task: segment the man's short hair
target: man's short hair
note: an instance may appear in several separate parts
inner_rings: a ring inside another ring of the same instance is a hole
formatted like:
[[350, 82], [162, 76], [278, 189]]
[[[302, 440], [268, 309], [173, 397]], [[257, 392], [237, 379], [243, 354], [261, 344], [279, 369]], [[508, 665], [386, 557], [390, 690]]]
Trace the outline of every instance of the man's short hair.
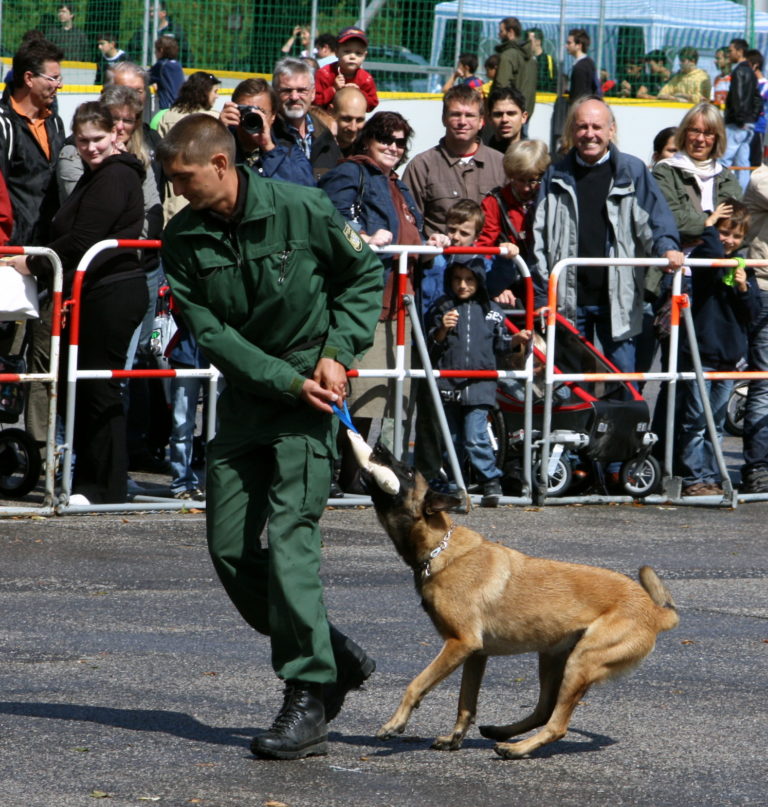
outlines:
[[656, 49], [644, 55], [643, 61], [646, 62], [654, 61], [655, 62], [659, 62], [666, 66], [668, 62], [668, 58], [666, 53], [660, 49]]
[[270, 83], [262, 78], [249, 78], [239, 83], [232, 92], [232, 102], [238, 104], [242, 103], [241, 99], [250, 96], [263, 94], [267, 94], [270, 99], [272, 107], [272, 112], [276, 112], [278, 108], [278, 101], [276, 92]]
[[507, 149], [503, 158], [503, 165], [505, 173], [508, 178], [535, 175], [542, 175], [550, 165], [551, 160], [548, 147], [542, 140], [525, 140], [512, 143]]
[[576, 28], [569, 30], [568, 35], [573, 38], [574, 43], [578, 44], [583, 52], [587, 53], [591, 43], [591, 38], [585, 29], [579, 28]]
[[179, 55], [179, 43], [176, 37], [163, 35], [159, 37], [155, 42], [154, 47], [158, 57], [173, 60], [177, 60]]
[[678, 56], [680, 60], [684, 59], [689, 61], [698, 62], [699, 55], [697, 50], [693, 47], [687, 46], [680, 49]]
[[60, 2], [57, 6], [57, 11], [62, 10], [60, 9], [65, 8], [74, 16], [76, 15], [76, 11], [75, 4], [68, 2]]
[[543, 30], [537, 27], [533, 27], [526, 30], [526, 38], [529, 34], [533, 34], [533, 37], [539, 42], [543, 43], [544, 39], [544, 35]]
[[730, 41], [729, 45], [733, 46], [735, 49], [744, 53], [749, 49], [749, 44], [745, 39], [741, 38], [735, 38]]
[[308, 77], [311, 84], [314, 84], [314, 72], [310, 66], [303, 60], [292, 57], [286, 57], [276, 62], [273, 72], [273, 77], [272, 82], [273, 86], [277, 91], [279, 84], [279, 79], [285, 76], [289, 77], [295, 75], [304, 75]]
[[764, 63], [764, 58], [761, 52], [756, 49], [748, 49], [744, 55], [747, 61], [753, 69], [762, 70]]
[[61, 62], [65, 56], [63, 50], [53, 43], [46, 39], [30, 39], [17, 50], [13, 57], [12, 65], [13, 73], [13, 87], [16, 89], [24, 86], [24, 76], [27, 71], [37, 74], [44, 72], [44, 65], [45, 61]]
[[337, 48], [337, 41], [335, 35], [328, 33], [322, 33], [317, 36], [314, 43], [316, 49], [318, 49], [323, 46], [326, 46], [335, 52]]
[[522, 30], [522, 26], [518, 18], [512, 16], [502, 19], [499, 24], [507, 31], [512, 30], [517, 38], [520, 38]]
[[525, 98], [522, 92], [515, 86], [507, 86], [505, 87], [495, 88], [488, 97], [487, 102], [488, 113], [491, 114], [495, 105], [500, 101], [507, 100], [511, 101], [520, 108], [521, 112], [526, 112], [525, 102]]
[[476, 54], [469, 52], [459, 54], [458, 63], [464, 66], [473, 74], [476, 72], [478, 65], [478, 58]]
[[491, 69], [498, 69], [500, 61], [499, 55], [494, 53], [487, 58], [484, 63], [484, 69], [486, 73]]
[[483, 98], [481, 93], [476, 89], [466, 84], [455, 85], [446, 92], [443, 98], [443, 117], [447, 114], [450, 104], [457, 102], [462, 104], [477, 105], [482, 115], [483, 107]]
[[460, 224], [472, 221], [474, 224], [476, 235], [482, 231], [485, 221], [485, 216], [481, 207], [476, 201], [467, 198], [463, 198], [454, 203], [447, 211], [445, 216], [446, 224]]
[[126, 73], [135, 74], [144, 80], [145, 85], [147, 84], [149, 76], [147, 70], [141, 66], [131, 61], [122, 61], [124, 62], [119, 62], [110, 68], [110, 82], [113, 82], [116, 76]]
[[117, 48], [118, 44], [118, 38], [115, 34], [110, 31], [98, 33], [97, 40], [98, 41], [112, 42]]
[[225, 153], [231, 167], [235, 165], [236, 147], [235, 141], [229, 130], [220, 120], [204, 113], [194, 113], [184, 117], [175, 124], [159, 144], [156, 151], [158, 159], [163, 163], [179, 158], [186, 164], [206, 165], [215, 153]]

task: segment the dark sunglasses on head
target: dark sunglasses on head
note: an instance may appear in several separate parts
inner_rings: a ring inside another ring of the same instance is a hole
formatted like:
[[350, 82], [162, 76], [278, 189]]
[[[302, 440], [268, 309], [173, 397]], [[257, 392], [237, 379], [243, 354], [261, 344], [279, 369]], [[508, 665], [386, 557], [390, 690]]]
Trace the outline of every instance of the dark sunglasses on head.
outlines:
[[379, 142], [383, 145], [390, 145], [394, 144], [400, 149], [405, 149], [407, 145], [407, 138], [404, 137], [400, 138], [396, 138], [389, 136], [382, 136], [377, 138], [378, 142]]

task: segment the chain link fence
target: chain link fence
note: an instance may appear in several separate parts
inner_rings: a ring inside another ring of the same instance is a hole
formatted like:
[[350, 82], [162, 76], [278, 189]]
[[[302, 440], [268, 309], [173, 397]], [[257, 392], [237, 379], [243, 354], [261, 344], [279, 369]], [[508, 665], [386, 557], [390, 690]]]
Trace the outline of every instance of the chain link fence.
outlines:
[[612, 77], [621, 80], [639, 72], [645, 79], [652, 78], [648, 53], [662, 53], [668, 69], [676, 69], [679, 50], [688, 45], [699, 50], [699, 65], [715, 76], [714, 52], [737, 36], [764, 51], [768, 45], [768, 14], [755, 9], [755, 0], [738, 3], [731, 0], [576, 0], [447, 0], [240, 0], [167, 0], [167, 6], [158, 0], [74, 0], [62, 10], [56, 3], [33, 0], [0, 0], [0, 18], [3, 56], [11, 56], [27, 29], [38, 29], [63, 47], [68, 60], [94, 62], [101, 57], [96, 43], [104, 33], [115, 38], [128, 57], [146, 65], [153, 62], [152, 42], [167, 23], [180, 41], [182, 66], [219, 71], [270, 73], [276, 60], [286, 52], [296, 55], [311, 53], [318, 33], [336, 33], [345, 26], [358, 25], [366, 29], [370, 43], [366, 67], [375, 75], [380, 91], [438, 92], [461, 52], [474, 52], [479, 58], [478, 74], [485, 80], [484, 63], [498, 44], [498, 21], [507, 16], [518, 16], [525, 30], [538, 29], [552, 82], [538, 90], [554, 90], [557, 76], [571, 65], [562, 48], [569, 28], [585, 28], [593, 41], [589, 55]]

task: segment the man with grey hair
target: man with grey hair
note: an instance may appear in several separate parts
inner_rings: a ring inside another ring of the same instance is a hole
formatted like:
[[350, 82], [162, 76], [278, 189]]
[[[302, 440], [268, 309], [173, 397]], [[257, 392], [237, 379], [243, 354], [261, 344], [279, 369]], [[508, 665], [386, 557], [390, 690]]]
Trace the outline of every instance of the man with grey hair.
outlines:
[[[534, 223], [534, 272], [543, 286], [556, 262], [569, 257], [667, 258], [671, 268], [678, 268], [683, 262], [675, 220], [659, 187], [641, 160], [619, 151], [613, 143], [616, 133], [615, 119], [607, 103], [594, 96], [585, 96], [573, 103], [565, 127], [565, 137], [572, 147], [563, 159], [549, 168], [544, 176]], [[607, 357], [623, 372], [635, 371], [635, 338], [641, 333], [645, 285], [645, 270], [640, 267], [629, 268], [580, 266], [568, 269], [559, 282], [558, 299], [560, 312], [573, 321], [585, 337], [591, 341], [597, 336]]]
[[286, 145], [296, 144], [309, 159], [316, 180], [336, 165], [342, 158], [342, 154], [330, 130], [308, 112], [315, 98], [315, 86], [313, 72], [307, 63], [287, 56], [276, 63], [273, 75], [273, 87], [278, 97], [278, 114], [274, 124], [274, 133], [278, 140]]

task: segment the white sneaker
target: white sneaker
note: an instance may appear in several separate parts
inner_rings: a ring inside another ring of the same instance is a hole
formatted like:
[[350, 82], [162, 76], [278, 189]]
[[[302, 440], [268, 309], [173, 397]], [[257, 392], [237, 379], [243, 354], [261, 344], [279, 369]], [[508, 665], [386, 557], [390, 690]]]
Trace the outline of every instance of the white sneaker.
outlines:
[[87, 506], [91, 504], [87, 497], [82, 494], [74, 494], [70, 496], [68, 504], [72, 506]]

